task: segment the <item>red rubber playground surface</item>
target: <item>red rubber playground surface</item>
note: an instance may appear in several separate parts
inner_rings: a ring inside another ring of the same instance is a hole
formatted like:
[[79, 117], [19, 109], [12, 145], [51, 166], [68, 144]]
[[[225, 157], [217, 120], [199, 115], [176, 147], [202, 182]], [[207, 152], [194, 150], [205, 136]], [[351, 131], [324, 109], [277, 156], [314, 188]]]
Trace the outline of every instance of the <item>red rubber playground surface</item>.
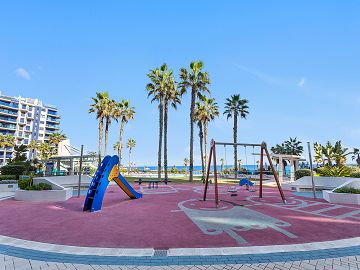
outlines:
[[[138, 248], [155, 248], [160, 249], [194, 247], [216, 247], [291, 244], [343, 239], [360, 236], [360, 207], [329, 204], [322, 200], [315, 201], [311, 199], [296, 196], [289, 192], [285, 193], [288, 203], [284, 206], [276, 189], [265, 188], [264, 198], [259, 200], [257, 192], [250, 192], [240, 189], [237, 197], [231, 197], [227, 186], [220, 186], [220, 196], [222, 200], [219, 207], [215, 209], [213, 200], [201, 202], [203, 186], [196, 184], [173, 184], [166, 186], [161, 186], [157, 189], [148, 189], [145, 185], [140, 191], [144, 193], [143, 199], [131, 200], [116, 186], [109, 187], [104, 199], [102, 212], [91, 213], [82, 211], [84, 197], [73, 198], [65, 202], [51, 203], [33, 203], [16, 201], [12, 199], [0, 201], [0, 235], [47, 243], [80, 246]], [[208, 194], [213, 198], [212, 186]]]

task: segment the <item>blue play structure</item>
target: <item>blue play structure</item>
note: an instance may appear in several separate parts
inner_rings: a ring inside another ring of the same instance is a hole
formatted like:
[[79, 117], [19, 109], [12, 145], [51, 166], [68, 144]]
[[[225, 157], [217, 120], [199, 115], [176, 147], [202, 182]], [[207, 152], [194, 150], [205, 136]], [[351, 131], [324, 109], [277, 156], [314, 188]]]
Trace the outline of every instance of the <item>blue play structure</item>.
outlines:
[[84, 204], [83, 211], [88, 211], [93, 212], [101, 210], [103, 199], [107, 188], [110, 181], [114, 180], [117, 184], [131, 199], [135, 199], [142, 198], [142, 194], [135, 191], [122, 175], [119, 171], [118, 166], [119, 158], [115, 155], [113, 156], [106, 156], [101, 163], [98, 168], [90, 184]]
[[240, 180], [239, 185], [240, 186], [244, 186], [244, 185], [248, 187], [250, 187], [254, 186], [254, 183], [249, 180], [245, 178], [244, 178]]

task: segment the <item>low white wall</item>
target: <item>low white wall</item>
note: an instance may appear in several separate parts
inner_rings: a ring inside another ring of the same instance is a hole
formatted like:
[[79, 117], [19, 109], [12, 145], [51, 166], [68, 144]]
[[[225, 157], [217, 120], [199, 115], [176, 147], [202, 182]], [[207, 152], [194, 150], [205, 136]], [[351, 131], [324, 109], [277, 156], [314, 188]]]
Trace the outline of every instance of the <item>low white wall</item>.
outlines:
[[[314, 176], [314, 181], [316, 190], [331, 190], [340, 186], [348, 182], [356, 180], [360, 180], [358, 178], [338, 177], [332, 177]], [[312, 183], [311, 176], [306, 176], [299, 179], [294, 182], [290, 182], [284, 183], [282, 185], [283, 189], [288, 190], [295, 190], [299, 192], [300, 191], [312, 189]]]
[[65, 188], [67, 189], [59, 190], [51, 190], [33, 191], [17, 189], [15, 192], [15, 200], [24, 201], [36, 201], [38, 202], [43, 201], [52, 202], [61, 201], [65, 201], [72, 197], [73, 192], [72, 188]]
[[356, 180], [351, 180], [337, 187], [330, 191], [326, 190], [323, 190], [323, 198], [327, 201], [331, 203], [349, 204], [353, 204], [360, 205], [360, 194], [340, 193], [333, 192], [337, 189], [344, 187], [349, 188], [353, 188], [360, 189], [360, 179], [354, 179]]
[[18, 184], [17, 183], [7, 184], [2, 184], [0, 181], [0, 192], [13, 192], [18, 188]]
[[49, 184], [52, 186], [53, 190], [44, 190], [40, 191], [32, 190], [26, 190], [16, 189], [15, 194], [15, 200], [26, 201], [38, 201], [36, 202], [43, 201], [53, 202], [60, 201], [65, 201], [72, 197], [73, 193], [73, 189], [71, 188], [65, 188], [45, 178], [37, 178], [33, 179], [33, 184], [45, 183]]

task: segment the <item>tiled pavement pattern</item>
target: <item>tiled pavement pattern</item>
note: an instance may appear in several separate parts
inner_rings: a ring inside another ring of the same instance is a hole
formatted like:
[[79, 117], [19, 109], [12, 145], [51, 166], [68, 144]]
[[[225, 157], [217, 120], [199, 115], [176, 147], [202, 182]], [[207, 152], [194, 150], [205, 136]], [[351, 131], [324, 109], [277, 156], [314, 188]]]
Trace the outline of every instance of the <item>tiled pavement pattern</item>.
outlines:
[[0, 270], [60, 270], [64, 269], [77, 270], [95, 269], [110, 270], [122, 269], [131, 270], [197, 270], [208, 270], [212, 269], [217, 270], [230, 270], [234, 269], [249, 270], [272, 269], [276, 270], [297, 269], [303, 269], [307, 270], [316, 269], [336, 269], [340, 270], [345, 269], [360, 269], [360, 256], [351, 256], [327, 259], [309, 260], [285, 262], [272, 262], [249, 264], [225, 264], [203, 265], [196, 265], [198, 266], [188, 265], [150, 266], [136, 266], [130, 265], [128, 266], [124, 265], [120, 266], [116, 265], [94, 265], [65, 263], [58, 263], [24, 259], [16, 257], [4, 255], [0, 255]]

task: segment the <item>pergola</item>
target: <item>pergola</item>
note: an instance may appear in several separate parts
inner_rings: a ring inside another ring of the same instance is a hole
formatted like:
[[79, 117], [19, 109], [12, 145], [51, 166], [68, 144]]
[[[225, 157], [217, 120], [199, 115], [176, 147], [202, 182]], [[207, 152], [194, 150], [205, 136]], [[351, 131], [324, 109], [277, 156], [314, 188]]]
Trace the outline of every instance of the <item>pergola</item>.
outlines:
[[301, 156], [296, 155], [280, 154], [272, 154], [271, 157], [279, 160], [278, 165], [279, 163], [279, 169], [278, 167], [279, 175], [279, 180], [281, 184], [283, 181], [283, 160], [289, 160], [290, 164], [290, 182], [295, 181], [295, 172], [298, 168], [299, 170], [299, 161], [301, 161], [303, 160]]

